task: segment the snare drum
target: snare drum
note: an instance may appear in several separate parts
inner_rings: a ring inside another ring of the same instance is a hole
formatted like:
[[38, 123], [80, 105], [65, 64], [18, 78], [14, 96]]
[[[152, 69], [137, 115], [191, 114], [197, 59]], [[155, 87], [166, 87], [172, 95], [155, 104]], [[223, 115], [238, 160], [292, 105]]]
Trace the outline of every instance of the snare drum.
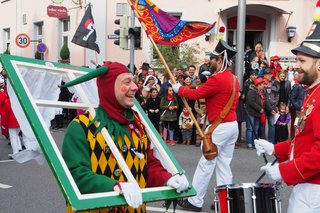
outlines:
[[218, 186], [215, 189], [215, 201], [214, 199], [215, 207], [215, 213], [225, 213], [281, 213], [281, 203], [279, 191], [279, 187], [274, 184], [270, 183], [244, 183], [242, 184], [234, 184]]

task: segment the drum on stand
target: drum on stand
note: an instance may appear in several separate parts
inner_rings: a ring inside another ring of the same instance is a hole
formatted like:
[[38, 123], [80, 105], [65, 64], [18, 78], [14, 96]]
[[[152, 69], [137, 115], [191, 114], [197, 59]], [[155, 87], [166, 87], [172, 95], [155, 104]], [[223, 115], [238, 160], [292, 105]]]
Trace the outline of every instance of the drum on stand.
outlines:
[[233, 184], [218, 186], [215, 189], [215, 198], [214, 202], [215, 206], [215, 212], [218, 213], [281, 213], [281, 203], [279, 189], [280, 188], [279, 184], [265, 183], [243, 183], [241, 184]]

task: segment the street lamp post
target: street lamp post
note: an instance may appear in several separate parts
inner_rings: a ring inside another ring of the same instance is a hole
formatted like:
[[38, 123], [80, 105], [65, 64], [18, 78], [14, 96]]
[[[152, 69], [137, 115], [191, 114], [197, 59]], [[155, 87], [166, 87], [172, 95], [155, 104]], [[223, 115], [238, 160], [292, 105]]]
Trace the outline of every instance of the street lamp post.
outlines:
[[243, 78], [244, 60], [244, 53], [245, 33], [245, 29], [246, 9], [246, 0], [238, 0], [238, 9], [237, 28], [237, 48], [238, 52], [236, 62], [236, 74], [239, 80], [241, 86], [240, 88], [242, 89], [243, 82]]

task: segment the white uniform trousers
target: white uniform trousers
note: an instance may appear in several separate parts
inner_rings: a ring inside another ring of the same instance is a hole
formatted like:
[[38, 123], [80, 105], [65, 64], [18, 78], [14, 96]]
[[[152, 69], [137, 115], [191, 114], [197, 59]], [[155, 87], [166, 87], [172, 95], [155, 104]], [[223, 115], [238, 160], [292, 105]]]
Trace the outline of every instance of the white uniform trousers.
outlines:
[[[233, 121], [219, 124], [212, 134], [212, 138], [213, 142], [217, 145], [218, 151], [218, 156], [214, 159], [209, 161], [204, 158], [204, 156], [201, 156], [194, 174], [192, 183], [198, 195], [188, 198], [188, 201], [193, 205], [197, 207], [202, 207], [203, 205], [205, 195], [213, 173], [216, 168], [216, 173], [217, 185], [231, 184], [233, 176], [230, 166], [231, 161], [233, 157], [234, 148], [239, 134], [237, 121]], [[207, 131], [210, 126], [208, 126], [206, 130]]]
[[22, 150], [22, 147], [20, 138], [19, 134], [20, 130], [20, 128], [10, 128], [8, 129], [9, 133], [9, 136], [10, 142], [12, 149], [13, 153], [11, 154], [15, 154], [19, 152], [19, 150]]
[[320, 185], [318, 184], [305, 183], [301, 184], [295, 185], [290, 196], [289, 201], [288, 209], [288, 213], [319, 213], [320, 211]]

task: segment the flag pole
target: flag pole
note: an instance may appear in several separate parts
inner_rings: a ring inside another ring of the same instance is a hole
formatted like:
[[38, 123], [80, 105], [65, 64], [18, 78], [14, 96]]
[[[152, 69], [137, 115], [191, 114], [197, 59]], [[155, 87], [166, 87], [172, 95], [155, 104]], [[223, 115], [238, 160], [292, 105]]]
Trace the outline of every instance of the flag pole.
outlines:
[[[147, 33], [146, 33], [148, 38], [149, 38], [154, 47], [168, 74], [172, 83], [175, 84], [176, 82], [175, 78], [166, 62], [166, 61], [163, 56], [157, 45], [152, 37], [152, 36]], [[204, 134], [197, 121], [193, 114], [191, 109], [188, 104], [185, 98], [183, 97], [181, 97], [183, 103], [190, 115], [198, 131], [201, 138], [205, 137], [204, 136]], [[134, 5], [131, 4], [130, 0], [127, 0], [132, 9], [137, 17], [139, 17], [138, 13], [135, 9]], [[143, 29], [146, 31], [146, 26], [143, 24], [145, 23], [140, 22]]]
[[218, 37], [218, 33], [220, 26], [221, 12], [222, 11], [220, 8], [218, 14], [220, 15], [218, 17], [217, 28], [215, 36], [215, 40], [219, 40]]
[[97, 52], [95, 50], [95, 57], [96, 63], [98, 61]]

